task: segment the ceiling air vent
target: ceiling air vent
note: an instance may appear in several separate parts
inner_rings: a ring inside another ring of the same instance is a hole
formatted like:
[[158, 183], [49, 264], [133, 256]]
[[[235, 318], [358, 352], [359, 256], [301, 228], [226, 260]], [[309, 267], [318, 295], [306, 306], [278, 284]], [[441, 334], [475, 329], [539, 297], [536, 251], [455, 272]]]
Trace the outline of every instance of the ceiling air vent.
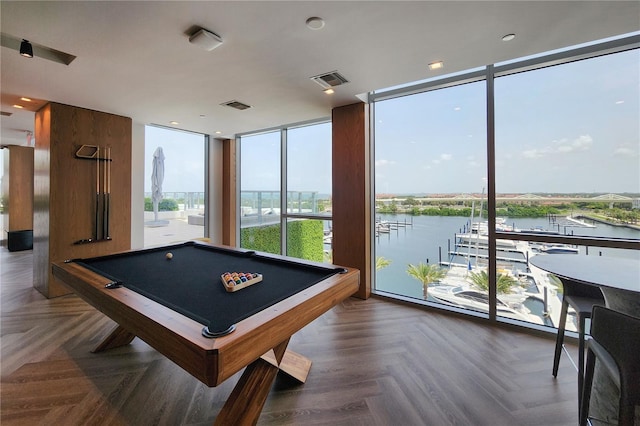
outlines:
[[10, 112], [0, 111], [0, 115], [3, 116], [10, 116], [13, 114]]
[[347, 79], [336, 71], [331, 72], [312, 77], [309, 78], [314, 81], [324, 88], [326, 89], [348, 83]]
[[251, 108], [251, 106], [243, 103], [236, 100], [232, 100], [221, 104], [222, 106], [226, 106], [240, 110], [245, 110]]

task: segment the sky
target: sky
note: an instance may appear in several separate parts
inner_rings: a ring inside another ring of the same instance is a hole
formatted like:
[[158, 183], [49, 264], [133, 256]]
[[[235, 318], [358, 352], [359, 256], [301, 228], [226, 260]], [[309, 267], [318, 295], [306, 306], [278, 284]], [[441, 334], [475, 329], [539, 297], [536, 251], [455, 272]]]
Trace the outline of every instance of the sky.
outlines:
[[[332, 181], [331, 158], [331, 123], [322, 124], [300, 127], [287, 130], [287, 187], [289, 191], [315, 191], [322, 194], [331, 194]], [[280, 189], [280, 131], [247, 137], [241, 139], [241, 183], [243, 191], [250, 190]]]
[[[496, 153], [496, 189], [498, 193], [569, 192], [640, 192], [640, 109], [640, 55], [637, 50], [495, 79]], [[486, 183], [486, 131], [485, 82], [480, 82], [379, 102], [375, 106], [376, 164], [376, 193], [459, 193], [480, 192]]]
[[161, 146], [165, 159], [164, 176], [162, 188], [163, 192], [204, 192], [204, 182], [205, 152], [204, 135], [151, 126], [145, 126], [145, 154], [144, 189], [145, 193], [151, 193], [151, 177], [153, 169], [153, 155], [157, 148]]
[[[496, 189], [498, 193], [640, 193], [640, 53], [636, 50], [497, 78], [495, 79], [496, 155]], [[401, 194], [480, 193], [486, 185], [486, 117], [485, 82], [478, 82], [375, 103], [375, 193]], [[166, 158], [163, 191], [204, 191], [204, 144], [202, 135], [148, 127], [145, 160], [145, 191], [149, 193], [152, 155], [157, 146], [162, 146]], [[331, 193], [331, 125], [327, 123], [288, 130], [288, 190]], [[241, 174], [242, 190], [280, 190], [280, 132], [244, 137], [241, 149]]]

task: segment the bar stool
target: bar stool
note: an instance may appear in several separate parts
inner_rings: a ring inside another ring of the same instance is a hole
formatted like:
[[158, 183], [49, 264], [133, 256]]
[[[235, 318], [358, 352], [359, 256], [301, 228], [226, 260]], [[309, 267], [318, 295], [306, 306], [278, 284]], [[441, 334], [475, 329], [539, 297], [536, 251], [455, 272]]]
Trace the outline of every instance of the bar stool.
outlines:
[[568, 308], [570, 306], [575, 310], [577, 317], [579, 339], [578, 370], [578, 402], [580, 407], [580, 395], [582, 395], [584, 372], [585, 324], [587, 319], [591, 318], [592, 310], [594, 306], [599, 305], [604, 306], [605, 302], [601, 290], [597, 287], [575, 282], [567, 279], [562, 279], [563, 289], [563, 296], [555, 349], [553, 369], [553, 376], [557, 377], [560, 358], [563, 347], [566, 321]]
[[602, 370], [610, 376], [620, 391], [618, 422], [621, 426], [634, 425], [635, 406], [640, 404], [640, 318], [632, 317], [601, 306], [594, 306], [592, 315], [591, 334], [592, 338], [587, 344], [587, 358], [584, 384], [580, 414], [580, 425], [586, 426], [588, 417], [595, 362], [597, 358]]

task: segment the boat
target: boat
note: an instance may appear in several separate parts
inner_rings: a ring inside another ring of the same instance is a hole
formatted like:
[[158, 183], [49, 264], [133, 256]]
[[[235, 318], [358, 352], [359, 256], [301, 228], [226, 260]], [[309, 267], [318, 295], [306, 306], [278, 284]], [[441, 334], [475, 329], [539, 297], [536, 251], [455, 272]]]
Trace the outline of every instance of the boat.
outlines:
[[582, 220], [568, 216], [567, 215], [566, 219], [570, 224], [566, 226], [573, 226], [587, 228], [596, 228], [596, 225], [590, 224]]
[[[469, 245], [483, 247], [488, 247], [488, 234], [468, 233], [456, 233], [455, 236], [459, 244]], [[515, 240], [511, 240], [497, 239], [496, 243], [498, 247], [507, 248], [515, 248], [517, 243]]]
[[[516, 231], [519, 230], [510, 225], [506, 224], [506, 218], [500, 217], [495, 217], [495, 225], [496, 231], [509, 232]], [[488, 234], [488, 221], [476, 222], [471, 223], [471, 232], [474, 233], [484, 234]]]
[[[455, 286], [444, 284], [429, 285], [428, 295], [435, 301], [449, 305], [486, 313], [489, 309], [489, 297], [487, 293], [482, 291], [476, 290], [466, 286]], [[521, 305], [516, 309], [511, 307], [500, 299], [496, 299], [496, 311], [498, 316], [508, 318], [529, 322], [541, 323], [541, 318], [531, 314], [527, 308]]]
[[552, 254], [579, 254], [579, 249], [575, 246], [564, 244], [548, 244], [546, 245], [541, 245], [538, 249], [541, 253]]
[[389, 233], [391, 229], [391, 226], [386, 222], [376, 222], [375, 227], [376, 234], [377, 233]]

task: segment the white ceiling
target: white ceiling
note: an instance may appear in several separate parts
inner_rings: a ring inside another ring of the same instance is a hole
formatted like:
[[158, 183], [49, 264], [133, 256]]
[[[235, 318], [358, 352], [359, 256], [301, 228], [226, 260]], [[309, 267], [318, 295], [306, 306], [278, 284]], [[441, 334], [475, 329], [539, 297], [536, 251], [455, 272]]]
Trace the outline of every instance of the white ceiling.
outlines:
[[[1, 47], [1, 111], [14, 114], [1, 117], [1, 144], [25, 144], [27, 131], [33, 131], [34, 112], [48, 100], [130, 117], [137, 123], [169, 126], [170, 121], [179, 121], [176, 127], [221, 137], [329, 116], [333, 107], [353, 103], [365, 92], [640, 30], [640, 1], [206, 1], [58, 2], [0, 1], [1, 33], [78, 56], [69, 66], [41, 58], [25, 59], [11, 48]], [[223, 45], [209, 52], [189, 43], [188, 36], [199, 25], [222, 36]], [[351, 82], [336, 88], [335, 95], [326, 95], [310, 77], [336, 69]], [[310, 16], [321, 16], [326, 24], [322, 30], [309, 30], [304, 23]], [[240, 111], [219, 105], [233, 99], [252, 105], [250, 110]], [[23, 96], [36, 100], [23, 111], [12, 107]], [[430, 72], [426, 65], [437, 60], [444, 60], [444, 69]], [[500, 39], [507, 33], [516, 33], [516, 39], [507, 43]]]

